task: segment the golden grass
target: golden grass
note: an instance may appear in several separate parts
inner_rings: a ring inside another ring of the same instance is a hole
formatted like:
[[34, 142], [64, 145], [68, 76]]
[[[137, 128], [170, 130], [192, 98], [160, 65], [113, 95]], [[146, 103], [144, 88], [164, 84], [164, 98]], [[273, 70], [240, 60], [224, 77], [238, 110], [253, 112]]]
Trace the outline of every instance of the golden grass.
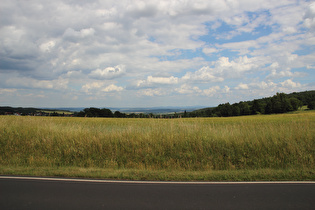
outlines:
[[298, 171], [305, 172], [314, 179], [315, 129], [315, 112], [306, 111], [294, 114], [272, 115], [262, 115], [241, 117], [219, 118], [156, 119], [73, 118], [51, 117], [36, 117], [0, 116], [0, 173], [8, 173], [8, 168], [30, 168], [37, 169], [49, 167], [52, 171], [61, 168], [67, 168], [96, 169], [106, 171], [113, 170], [117, 172], [124, 170], [147, 174], [161, 172], [181, 174], [177, 179], [186, 179], [184, 174], [194, 173], [210, 173], [227, 172], [237, 174], [241, 171], [271, 170]]

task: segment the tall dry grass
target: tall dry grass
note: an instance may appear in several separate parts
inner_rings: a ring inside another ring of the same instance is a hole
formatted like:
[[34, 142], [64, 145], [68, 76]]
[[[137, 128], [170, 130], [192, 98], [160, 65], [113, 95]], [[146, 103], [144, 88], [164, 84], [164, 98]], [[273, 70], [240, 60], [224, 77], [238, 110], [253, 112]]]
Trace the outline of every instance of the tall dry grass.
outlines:
[[165, 119], [123, 119], [89, 118], [35, 117], [0, 116], [0, 165], [6, 166], [55, 167], [66, 166], [120, 169], [175, 170], [203, 171], [208, 170], [269, 169], [314, 168], [315, 142], [315, 111], [296, 114], [238, 117], [228, 118], [209, 118]]

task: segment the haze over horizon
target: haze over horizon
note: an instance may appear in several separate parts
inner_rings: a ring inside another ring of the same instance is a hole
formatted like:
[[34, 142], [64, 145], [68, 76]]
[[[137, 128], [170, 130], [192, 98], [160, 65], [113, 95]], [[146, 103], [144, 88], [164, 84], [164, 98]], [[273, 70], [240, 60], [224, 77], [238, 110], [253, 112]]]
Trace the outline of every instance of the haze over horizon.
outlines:
[[33, 0], [25, 1], [2, 0], [0, 6], [0, 106], [45, 107], [110, 107], [213, 106], [227, 102], [232, 103], [272, 96], [277, 92], [291, 93], [315, 89], [315, 2], [304, 0], [288, 0], [284, 1], [264, 0], [218, 0], [208, 1], [170, 0], [148, 1], [132, 0], [128, 1], [68, 0], [43, 1]]

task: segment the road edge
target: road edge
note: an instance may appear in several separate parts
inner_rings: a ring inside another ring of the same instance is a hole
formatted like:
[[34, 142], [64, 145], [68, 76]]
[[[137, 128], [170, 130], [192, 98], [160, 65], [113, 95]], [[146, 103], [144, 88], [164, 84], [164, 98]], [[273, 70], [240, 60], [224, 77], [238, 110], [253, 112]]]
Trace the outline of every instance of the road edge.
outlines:
[[164, 181], [150, 181], [128, 180], [122, 180], [90, 179], [70, 178], [48, 177], [42, 177], [20, 176], [6, 176], [0, 175], [0, 179], [15, 179], [19, 180], [50, 181], [57, 181], [74, 182], [78, 182], [111, 183], [116, 183], [137, 184], [314, 184], [315, 186], [315, 181], [247, 181], [249, 182], [243, 181], [230, 181], [232, 182], [226, 181], [221, 181], [223, 182], [217, 181]]

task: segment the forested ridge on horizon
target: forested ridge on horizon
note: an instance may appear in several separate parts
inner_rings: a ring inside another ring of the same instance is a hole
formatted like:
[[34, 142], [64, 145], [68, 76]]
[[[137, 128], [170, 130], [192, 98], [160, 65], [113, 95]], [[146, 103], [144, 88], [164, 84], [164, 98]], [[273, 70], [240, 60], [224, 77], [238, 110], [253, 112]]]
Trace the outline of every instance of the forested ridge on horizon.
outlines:
[[315, 109], [315, 91], [313, 90], [311, 91], [295, 92], [288, 94], [282, 93], [278, 93], [271, 97], [267, 97], [260, 99], [255, 99], [251, 101], [241, 101], [237, 103], [230, 104], [228, 101], [228, 103], [220, 104], [216, 107], [206, 108], [194, 111], [190, 115], [192, 118], [193, 116], [200, 117], [220, 117], [239, 116], [246, 115], [265, 114], [269, 114], [286, 113], [292, 111], [296, 111], [306, 105], [308, 109]]

